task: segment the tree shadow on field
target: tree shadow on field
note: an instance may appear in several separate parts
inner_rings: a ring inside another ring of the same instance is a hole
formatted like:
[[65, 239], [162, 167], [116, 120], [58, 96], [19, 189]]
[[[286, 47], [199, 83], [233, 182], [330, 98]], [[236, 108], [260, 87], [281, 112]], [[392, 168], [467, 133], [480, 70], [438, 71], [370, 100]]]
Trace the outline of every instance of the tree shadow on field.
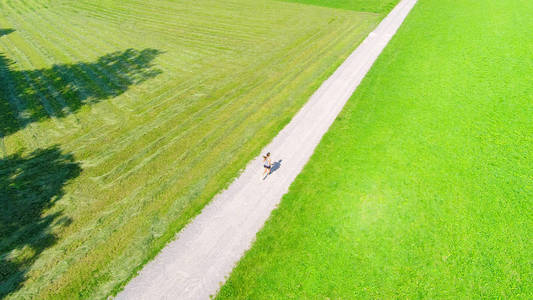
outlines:
[[0, 37], [3, 37], [1, 36], [9, 34], [11, 33], [15, 31], [15, 30], [10, 28], [4, 29], [0, 28]]
[[0, 159], [0, 299], [20, 288], [26, 279], [26, 274], [33, 263], [45, 249], [53, 245], [57, 241], [52, 229], [68, 225], [72, 220], [59, 212], [48, 214], [42, 214], [64, 195], [63, 187], [66, 183], [80, 174], [81, 169], [71, 154], [63, 154], [57, 145], [46, 149], [39, 149], [26, 156], [16, 153]]
[[[143, 50], [128, 49], [111, 53], [98, 58], [95, 62], [80, 62], [72, 64], [64, 64], [54, 65], [49, 68], [30, 70], [14, 70], [15, 63], [0, 52], [0, 107], [0, 138], [14, 133], [33, 122], [38, 122], [50, 118], [61, 118], [77, 111], [84, 105], [93, 104], [103, 100], [113, 98], [125, 92], [130, 86], [135, 85], [161, 74], [160, 70], [154, 68], [153, 61], [162, 51], [148, 48]], [[0, 37], [14, 31], [9, 29], [0, 29]]]

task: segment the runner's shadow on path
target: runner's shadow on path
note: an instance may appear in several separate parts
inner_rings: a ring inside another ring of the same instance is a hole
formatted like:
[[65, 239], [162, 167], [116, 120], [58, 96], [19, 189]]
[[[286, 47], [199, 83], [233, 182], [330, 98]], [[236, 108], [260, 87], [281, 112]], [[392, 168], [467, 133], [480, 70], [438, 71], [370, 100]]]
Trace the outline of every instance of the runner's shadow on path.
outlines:
[[281, 168], [282, 159], [281, 161], [281, 159], [278, 161], [273, 163], [272, 166], [271, 170], [269, 174], [273, 174], [276, 171]]

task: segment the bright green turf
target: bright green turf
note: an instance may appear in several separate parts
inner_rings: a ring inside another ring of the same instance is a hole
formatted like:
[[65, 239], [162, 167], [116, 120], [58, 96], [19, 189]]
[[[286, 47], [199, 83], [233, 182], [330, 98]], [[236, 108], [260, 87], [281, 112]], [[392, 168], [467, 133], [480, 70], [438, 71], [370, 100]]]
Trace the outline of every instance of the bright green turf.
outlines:
[[282, 1], [293, 2], [335, 8], [350, 10], [372, 12], [387, 12], [392, 9], [399, 0], [280, 0]]
[[355, 299], [359, 298], [388, 299], [412, 299], [533, 298], [533, 66], [533, 19], [527, 12], [533, 12], [533, 1], [502, 0], [421, 0], [416, 6], [338, 118], [261, 232], [252, 248], [241, 261], [219, 293], [218, 299]]
[[229, 183], [291, 117], [321, 83], [375, 26], [383, 14], [342, 11], [315, 6], [264, 0], [196, 0], [192, 1], [142, 0], [38, 0], [0, 1], [0, 297], [9, 294], [8, 298], [103, 298], [116, 291], [219, 191]]

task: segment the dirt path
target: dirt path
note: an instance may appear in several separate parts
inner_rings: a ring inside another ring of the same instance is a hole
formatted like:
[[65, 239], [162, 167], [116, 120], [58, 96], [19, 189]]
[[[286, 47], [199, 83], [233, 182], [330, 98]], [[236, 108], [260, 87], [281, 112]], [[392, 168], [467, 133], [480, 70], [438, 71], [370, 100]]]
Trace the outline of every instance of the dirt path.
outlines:
[[262, 152], [272, 152], [272, 160], [277, 168], [266, 180], [262, 179], [262, 159], [259, 157], [250, 162], [239, 178], [235, 180], [229, 188], [216, 196], [190, 224], [149, 263], [141, 271], [116, 298], [121, 299], [209, 299], [209, 295], [216, 294], [220, 286], [247, 249], [249, 249], [256, 235], [291, 184], [307, 162], [321, 139], [345, 104], [416, 2], [416, 0], [402, 0], [335, 72], [330, 78], [326, 80], [290, 122]]

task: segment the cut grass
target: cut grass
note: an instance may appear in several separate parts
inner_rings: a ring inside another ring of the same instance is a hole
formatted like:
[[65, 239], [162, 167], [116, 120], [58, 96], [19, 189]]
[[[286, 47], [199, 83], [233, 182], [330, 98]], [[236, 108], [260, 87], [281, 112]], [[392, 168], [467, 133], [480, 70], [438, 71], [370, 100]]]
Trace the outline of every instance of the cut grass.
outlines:
[[476, 1], [426, 0], [418, 3], [348, 103], [282, 201], [219, 293], [218, 299], [316, 299], [401, 298], [455, 299], [488, 298], [532, 298], [533, 160], [533, 35], [533, 19], [524, 12], [533, 11], [533, 1], [503, 0]]
[[375, 0], [371, 1], [367, 0], [282, 0], [280, 1], [292, 2], [335, 8], [349, 10], [371, 12], [384, 13], [390, 11], [399, 0]]
[[374, 27], [384, 14], [361, 13], [274, 1], [210, 1], [127, 0], [123, 1], [8, 1], [0, 0], [0, 229], [0, 297], [50, 299], [103, 298], [116, 291], [147, 261], [153, 257], [214, 195], [228, 184], [246, 164], [290, 119], [316, 88]]

